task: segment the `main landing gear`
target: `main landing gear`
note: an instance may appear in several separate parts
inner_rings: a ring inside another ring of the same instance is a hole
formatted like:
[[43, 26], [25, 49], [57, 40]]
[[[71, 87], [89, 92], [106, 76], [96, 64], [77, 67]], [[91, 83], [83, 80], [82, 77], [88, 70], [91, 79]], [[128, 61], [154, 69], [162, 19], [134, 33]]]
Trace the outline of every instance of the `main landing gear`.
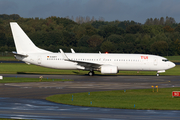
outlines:
[[157, 73], [157, 76], [159, 76], [159, 73]]
[[94, 75], [94, 71], [90, 71], [88, 74], [89, 76], [93, 76]]

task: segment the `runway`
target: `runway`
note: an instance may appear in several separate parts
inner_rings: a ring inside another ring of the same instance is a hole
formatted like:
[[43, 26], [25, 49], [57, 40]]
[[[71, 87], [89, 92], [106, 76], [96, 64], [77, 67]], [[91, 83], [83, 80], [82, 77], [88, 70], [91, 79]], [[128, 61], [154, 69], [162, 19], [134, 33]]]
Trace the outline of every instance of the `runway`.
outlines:
[[[4, 118], [12, 118], [14, 115], [14, 118], [31, 119], [114, 119], [174, 119], [178, 119], [180, 116], [180, 111], [171, 111], [149, 110], [134, 110], [114, 109], [100, 108], [82, 107], [65, 105], [53, 103], [44, 100], [47, 96], [55, 94], [61, 94], [83, 92], [99, 91], [110, 90], [119, 90], [138, 89], [151, 88], [152, 85], [157, 85], [161, 88], [168, 87], [180, 87], [180, 76], [134, 76], [98, 75], [93, 77], [85, 75], [43, 75], [43, 79], [53, 79], [57, 78], [62, 79], [71, 79], [75, 81], [67, 82], [49, 82], [27, 83], [12, 83], [0, 84], [1, 91], [0, 94], [1, 99], [0, 100], [0, 117], [2, 114]], [[8, 75], [4, 73], [3, 77], [32, 77], [39, 78], [40, 75], [14, 74]]]

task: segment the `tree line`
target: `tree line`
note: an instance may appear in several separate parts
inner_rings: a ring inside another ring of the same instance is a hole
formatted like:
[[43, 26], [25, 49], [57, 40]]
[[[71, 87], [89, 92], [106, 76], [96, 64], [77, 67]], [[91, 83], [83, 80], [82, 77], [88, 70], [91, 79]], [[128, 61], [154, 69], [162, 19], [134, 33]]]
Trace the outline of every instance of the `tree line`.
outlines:
[[162, 16], [159, 20], [158, 18], [153, 19], [149, 17], [143, 25], [134, 21], [119, 21], [117, 20], [109, 22], [105, 21], [102, 17], [97, 20], [95, 18], [85, 17], [78, 16], [74, 21], [74, 17], [68, 18], [70, 17], [63, 18], [52, 16], [44, 19], [40, 18], [23, 18], [16, 14], [10, 15], [0, 15], [0, 52], [9, 51], [15, 51], [15, 47], [9, 23], [13, 21], [17, 22], [27, 34], [34, 43], [40, 48], [49, 50], [54, 52], [58, 52], [60, 47], [66, 52], [70, 52], [70, 48], [72, 48], [77, 52], [95, 52], [102, 51], [100, 52], [121, 53], [133, 53], [154, 54], [163, 56], [180, 55], [180, 24], [175, 22], [174, 18], [169, 17], [163, 18]]

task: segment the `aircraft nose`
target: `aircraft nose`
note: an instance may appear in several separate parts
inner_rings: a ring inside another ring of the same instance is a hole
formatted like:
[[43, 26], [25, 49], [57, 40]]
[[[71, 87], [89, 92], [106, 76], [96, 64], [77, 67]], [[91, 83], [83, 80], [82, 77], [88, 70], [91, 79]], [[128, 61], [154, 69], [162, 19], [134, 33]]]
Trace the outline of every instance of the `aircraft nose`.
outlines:
[[170, 62], [169, 65], [170, 68], [172, 68], [176, 66], [173, 62]]

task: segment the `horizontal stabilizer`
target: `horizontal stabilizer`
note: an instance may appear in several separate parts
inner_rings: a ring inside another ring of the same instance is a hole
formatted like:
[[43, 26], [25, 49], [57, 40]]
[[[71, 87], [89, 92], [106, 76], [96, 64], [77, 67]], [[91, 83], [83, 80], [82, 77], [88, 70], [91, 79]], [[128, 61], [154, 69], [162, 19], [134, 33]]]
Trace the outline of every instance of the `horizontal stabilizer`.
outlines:
[[28, 57], [28, 55], [26, 54], [18, 54], [17, 52], [13, 51], [12, 53], [15, 55], [24, 57]]

